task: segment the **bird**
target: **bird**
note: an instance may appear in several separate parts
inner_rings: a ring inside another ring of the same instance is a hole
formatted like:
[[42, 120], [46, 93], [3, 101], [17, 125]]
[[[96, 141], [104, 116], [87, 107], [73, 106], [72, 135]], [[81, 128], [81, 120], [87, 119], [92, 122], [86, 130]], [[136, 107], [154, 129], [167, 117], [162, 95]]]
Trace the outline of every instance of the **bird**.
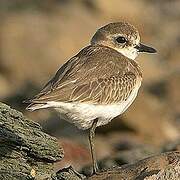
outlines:
[[29, 104], [26, 109], [32, 111], [47, 108], [53, 108], [60, 114], [61, 118], [71, 123], [72, 123], [80, 129], [85, 130], [89, 130], [89, 142], [92, 161], [92, 173], [98, 173], [99, 169], [97, 163], [94, 140], [96, 127], [108, 124], [112, 119], [124, 113], [134, 101], [138, 93], [142, 80], [142, 73], [137, 61], [135, 60], [139, 54], [143, 52], [150, 53], [157, 53], [156, 49], [140, 43], [140, 36], [138, 31], [134, 26], [127, 22], [121, 21], [123, 22], [113, 22], [105, 25], [99, 28], [92, 37], [89, 45], [84, 48], [60, 67], [53, 77], [49, 80], [37, 95], [27, 101]]

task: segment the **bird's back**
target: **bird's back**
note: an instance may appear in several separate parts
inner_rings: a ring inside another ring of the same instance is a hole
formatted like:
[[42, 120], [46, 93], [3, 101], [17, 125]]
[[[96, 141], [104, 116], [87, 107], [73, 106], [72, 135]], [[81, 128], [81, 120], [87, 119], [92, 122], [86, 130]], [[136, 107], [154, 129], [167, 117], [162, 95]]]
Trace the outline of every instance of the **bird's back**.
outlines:
[[[55, 75], [45, 86], [40, 93], [30, 100], [32, 103], [28, 108], [39, 106], [39, 104], [47, 103], [48, 101], [63, 102], [81, 102], [97, 104], [98, 103], [103, 104], [114, 103], [122, 101], [129, 95], [133, 88], [140, 81], [142, 76], [138, 64], [122, 55], [117, 51], [107, 47], [103, 46], [95, 45], [97, 46], [90, 46], [86, 47], [82, 50], [75, 56], [68, 61], [59, 69]], [[109, 97], [111, 93], [111, 96], [115, 96], [115, 94], [120, 94], [115, 97]]]

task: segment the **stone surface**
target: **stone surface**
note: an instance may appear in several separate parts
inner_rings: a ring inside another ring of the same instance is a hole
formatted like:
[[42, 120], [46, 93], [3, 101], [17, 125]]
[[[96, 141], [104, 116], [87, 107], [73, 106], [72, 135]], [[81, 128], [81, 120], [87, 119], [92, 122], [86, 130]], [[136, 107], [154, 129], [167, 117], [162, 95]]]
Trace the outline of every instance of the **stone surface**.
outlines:
[[153, 156], [147, 158], [136, 162], [136, 163], [124, 165], [125, 166], [110, 168], [112, 169], [107, 169], [91, 176], [87, 177], [85, 177], [82, 175], [73, 170], [72, 167], [65, 168], [57, 172], [55, 177], [53, 178], [56, 180], [61, 180], [59, 179], [68, 180], [78, 180], [82, 179], [95, 180], [133, 180], [131, 179], [138, 180], [175, 180], [179, 179], [180, 175], [180, 152], [167, 152], [169, 153], [164, 153]]
[[144, 179], [148, 180], [152, 175], [154, 179], [158, 180], [160, 176], [162, 180], [168, 180], [170, 176], [172, 180], [176, 180], [180, 175], [180, 171], [178, 171], [180, 167], [180, 152], [170, 152], [168, 153], [160, 154], [155, 156], [149, 157], [143, 160], [137, 162], [133, 164], [126, 165], [118, 168], [113, 168], [92, 176], [87, 179], [92, 180], [110, 180], [108, 179], [115, 180], [121, 179], [124, 180], [130, 180], [135, 179], [140, 180]]
[[63, 151], [57, 142], [56, 138], [50, 136], [42, 131], [42, 129], [40, 125], [30, 120], [23, 116], [23, 114], [17, 111], [2, 103], [0, 103], [0, 164], [0, 179], [25, 179], [35, 177], [35, 179], [39, 179], [50, 178], [52, 173], [54, 172], [53, 167], [53, 163], [58, 161], [62, 159], [63, 155]]
[[79, 180], [86, 179], [86, 177], [84, 175], [80, 174], [77, 172], [70, 166], [71, 167], [69, 167], [59, 170], [53, 178], [53, 180]]

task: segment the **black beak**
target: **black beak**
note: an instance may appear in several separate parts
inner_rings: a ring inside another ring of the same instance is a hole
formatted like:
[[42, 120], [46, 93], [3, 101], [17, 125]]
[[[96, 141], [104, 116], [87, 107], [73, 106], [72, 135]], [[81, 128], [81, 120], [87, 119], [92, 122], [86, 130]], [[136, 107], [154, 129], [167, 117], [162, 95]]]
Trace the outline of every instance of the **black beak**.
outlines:
[[134, 47], [139, 50], [137, 51], [139, 52], [143, 52], [152, 53], [156, 53], [157, 51], [153, 48], [140, 43], [140, 44]]

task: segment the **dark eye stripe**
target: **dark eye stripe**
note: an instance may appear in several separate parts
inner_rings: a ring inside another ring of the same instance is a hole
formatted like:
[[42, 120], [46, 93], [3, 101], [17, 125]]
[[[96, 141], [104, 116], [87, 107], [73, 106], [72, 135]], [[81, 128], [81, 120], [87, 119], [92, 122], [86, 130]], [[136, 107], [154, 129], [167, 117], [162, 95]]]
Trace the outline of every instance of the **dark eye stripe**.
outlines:
[[116, 38], [116, 40], [117, 42], [122, 44], [126, 42], [126, 38], [122, 36], [120, 36]]

